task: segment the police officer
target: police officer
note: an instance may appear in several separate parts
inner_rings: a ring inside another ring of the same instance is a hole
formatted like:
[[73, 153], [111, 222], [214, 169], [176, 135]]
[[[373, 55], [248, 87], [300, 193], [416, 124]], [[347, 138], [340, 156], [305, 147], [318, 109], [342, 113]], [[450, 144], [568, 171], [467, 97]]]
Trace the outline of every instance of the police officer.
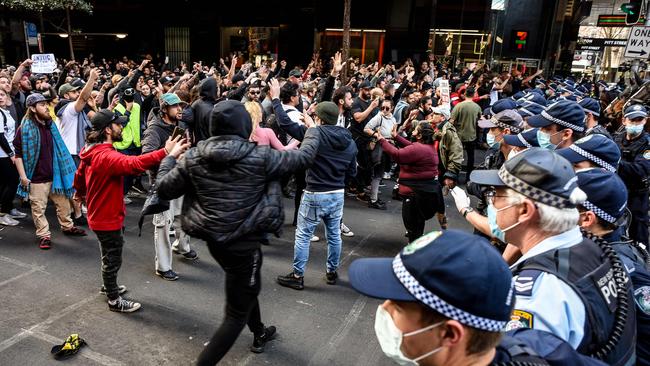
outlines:
[[496, 188], [488, 194], [488, 221], [492, 235], [518, 248], [523, 256], [511, 266], [515, 282], [516, 305], [507, 328], [526, 327], [548, 331], [567, 341], [580, 353], [597, 355], [608, 363], [615, 365], [627, 365], [634, 362], [635, 314], [624, 306], [624, 302], [631, 304], [632, 298], [629, 287], [622, 278], [626, 276], [622, 268], [614, 265], [616, 257], [588, 239], [584, 239], [577, 224], [579, 216], [576, 206], [585, 201], [586, 195], [577, 186], [577, 178], [570, 163], [556, 153], [540, 148], [529, 148], [506, 162], [499, 170], [477, 170], [471, 175], [472, 182]]
[[522, 104], [518, 107], [517, 111], [524, 120], [525, 126], [527, 126], [527, 121], [530, 117], [541, 114], [545, 107], [536, 103], [530, 101], [526, 101], [526, 102]]
[[487, 241], [477, 236], [453, 230], [427, 234], [408, 245], [394, 258], [365, 258], [354, 261], [349, 268], [349, 278], [354, 289], [365, 295], [385, 300], [377, 309], [375, 320], [375, 332], [382, 350], [386, 356], [401, 365], [439, 366], [446, 365], [476, 365], [481, 366], [503, 362], [522, 362], [520, 364], [545, 364], [545, 358], [564, 365], [592, 365], [600, 362], [578, 354], [568, 344], [547, 332], [530, 329], [520, 329], [503, 336], [503, 329], [509, 320], [514, 300], [512, 278], [507, 266]]
[[620, 149], [622, 158], [619, 166], [618, 173], [623, 180], [628, 190], [628, 207], [632, 214], [629, 230], [630, 239], [648, 245], [648, 205], [648, 196], [650, 181], [650, 135], [644, 129], [648, 114], [646, 108], [642, 105], [636, 104], [624, 109], [624, 121], [625, 131], [615, 136], [615, 141]]
[[578, 140], [567, 148], [559, 149], [556, 152], [571, 162], [576, 169], [582, 169], [596, 167], [601, 167], [611, 172], [615, 173], [621, 159], [621, 154], [619, 149], [614, 141], [601, 134], [592, 134]]
[[532, 147], [539, 147], [539, 144], [537, 140], [537, 128], [532, 128], [522, 131], [521, 133], [514, 135], [508, 135], [504, 136], [504, 142], [512, 147], [515, 153], [509, 153], [510, 158], [520, 152]]
[[604, 135], [610, 139], [612, 139], [612, 137], [605, 127], [598, 123], [598, 119], [600, 115], [600, 102], [592, 98], [584, 98], [577, 103], [582, 107], [585, 113], [586, 117], [586, 130], [585, 135], [600, 134]]
[[583, 137], [585, 129], [584, 122], [585, 114], [582, 108], [575, 102], [567, 100], [562, 100], [548, 106], [549, 107], [539, 115], [531, 117], [527, 120], [527, 124], [531, 127], [539, 128], [538, 132], [538, 141], [541, 147], [551, 150], [559, 148], [567, 147], [575, 141]]
[[578, 206], [580, 217], [579, 223], [582, 228], [600, 237], [613, 246], [627, 271], [633, 285], [637, 324], [637, 340], [636, 345], [637, 365], [650, 365], [650, 273], [647, 262], [648, 258], [648, 253], [633, 242], [622, 239], [620, 227], [624, 220], [627, 197], [625, 186], [621, 179], [614, 173], [598, 169], [588, 169], [577, 172], [578, 185], [587, 195], [587, 200]]

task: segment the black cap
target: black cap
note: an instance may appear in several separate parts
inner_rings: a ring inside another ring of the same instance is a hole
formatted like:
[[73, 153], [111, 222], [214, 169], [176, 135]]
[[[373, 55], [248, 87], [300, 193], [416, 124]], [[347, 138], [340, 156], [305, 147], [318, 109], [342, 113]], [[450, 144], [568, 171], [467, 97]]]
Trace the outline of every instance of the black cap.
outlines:
[[476, 170], [472, 172], [470, 178], [472, 182], [482, 185], [507, 187], [535, 201], [557, 208], [574, 208], [586, 198], [577, 185], [577, 179], [572, 164], [567, 160], [556, 153], [542, 148], [532, 147], [510, 159], [498, 170]]
[[108, 109], [102, 109], [96, 113], [91, 120], [91, 124], [93, 129], [99, 131], [111, 125], [109, 124], [116, 123], [121, 125], [124, 127], [128, 122], [128, 118], [117, 114]]
[[359, 89], [370, 89], [371, 87], [371, 83], [366, 80], [365, 80], [359, 84]]

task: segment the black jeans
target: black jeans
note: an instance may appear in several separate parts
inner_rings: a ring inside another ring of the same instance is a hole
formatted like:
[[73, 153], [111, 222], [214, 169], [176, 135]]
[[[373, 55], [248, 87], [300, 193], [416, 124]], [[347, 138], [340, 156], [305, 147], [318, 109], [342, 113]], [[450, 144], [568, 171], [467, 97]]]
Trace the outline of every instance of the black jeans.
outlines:
[[120, 230], [110, 231], [94, 231], [99, 241], [101, 254], [102, 268], [101, 266], [103, 283], [109, 300], [113, 300], [119, 298], [119, 293], [117, 281], [117, 273], [121, 266], [122, 262], [122, 252], [124, 241], [121, 228]]
[[13, 208], [13, 201], [16, 195], [17, 188], [19, 183], [19, 176], [16, 168], [9, 157], [4, 158], [0, 158], [0, 212], [5, 213], [9, 213]]
[[648, 214], [648, 208], [649, 204], [648, 199], [648, 191], [633, 191], [628, 193], [628, 207], [630, 210], [632, 215], [629, 230], [629, 238], [648, 246], [649, 234], [648, 223], [649, 219]]
[[468, 141], [466, 142], [462, 142], [463, 148], [465, 151], [467, 155], [467, 160], [466, 175], [465, 182], [468, 182], [470, 179], [470, 175], [472, 171], [474, 168], [474, 163], [475, 145], [476, 145], [475, 141]]
[[409, 242], [412, 242], [423, 235], [426, 221], [427, 220], [434, 216], [435, 213], [440, 211], [439, 207], [442, 197], [438, 197], [438, 192], [433, 193], [419, 194], [408, 196], [403, 196], [402, 205], [402, 215], [404, 226], [407, 231], [407, 235]]
[[[246, 324], [254, 335], [261, 335], [264, 331], [264, 325], [261, 320], [258, 298], [261, 289], [260, 274], [262, 263], [262, 251], [258, 248], [243, 252], [235, 252], [222, 249], [222, 244], [208, 243], [209, 250], [226, 274], [225, 279], [226, 300], [225, 309], [225, 318], [220, 326], [198, 358], [197, 365], [201, 366], [217, 364], [229, 350], [234, 343]], [[237, 242], [231, 245], [237, 246]]]

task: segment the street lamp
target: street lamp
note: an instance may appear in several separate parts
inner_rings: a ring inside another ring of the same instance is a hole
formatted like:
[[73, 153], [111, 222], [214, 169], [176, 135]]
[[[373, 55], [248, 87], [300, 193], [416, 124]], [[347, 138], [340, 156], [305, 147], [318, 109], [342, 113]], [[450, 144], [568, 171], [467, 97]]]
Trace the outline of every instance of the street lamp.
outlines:
[[66, 33], [59, 33], [58, 36], [62, 38], [67, 38], [70, 36]]
[[123, 39], [127, 37], [127, 34], [116, 34], [115, 36], [119, 39]]

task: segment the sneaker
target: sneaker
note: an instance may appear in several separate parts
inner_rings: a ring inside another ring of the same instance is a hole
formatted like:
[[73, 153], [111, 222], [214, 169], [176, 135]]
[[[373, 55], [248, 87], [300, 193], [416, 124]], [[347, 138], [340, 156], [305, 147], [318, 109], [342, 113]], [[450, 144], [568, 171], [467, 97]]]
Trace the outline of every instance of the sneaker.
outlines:
[[371, 208], [382, 210], [386, 210], [387, 208], [385, 202], [382, 201], [378, 199], [379, 200], [374, 201], [370, 201], [368, 204], [368, 207]]
[[75, 226], [71, 227], [73, 228], [67, 229], [62, 229], [63, 234], [69, 236], [87, 236], [87, 232]]
[[[127, 292], [126, 286], [122, 285], [118, 285], [118, 294], [121, 295]], [[103, 295], [107, 295], [106, 288], [102, 285], [99, 292]]]
[[124, 204], [127, 205], [131, 204], [132, 202], [132, 200], [130, 198], [126, 197], [124, 197]]
[[18, 221], [12, 218], [9, 214], [4, 214], [6, 215], [0, 216], [0, 223], [1, 225], [10, 226], [16, 226], [20, 223]]
[[338, 278], [338, 275], [336, 271], [332, 272], [327, 272], [326, 275], [326, 283], [329, 285], [335, 285]]
[[73, 218], [73, 222], [75, 226], [87, 226], [88, 224], [86, 217], [82, 214], [82, 215], [76, 218]]
[[174, 247], [173, 251], [177, 254], [178, 254], [182, 255], [184, 259], [191, 261], [197, 260], [199, 258], [197, 253], [195, 250], [191, 249], [189, 252], [185, 253], [181, 253], [176, 249]]
[[39, 248], [45, 250], [47, 250], [51, 248], [51, 238], [48, 236], [47, 236], [39, 239]]
[[314, 235], [313, 235], [310, 240], [312, 242], [317, 242], [321, 239], [318, 236]]
[[15, 209], [11, 209], [9, 213], [9, 216], [15, 219], [21, 219], [26, 217], [28, 215], [24, 213], [14, 208]]
[[268, 326], [270, 327], [265, 327], [264, 331], [260, 336], [254, 335], [254, 339], [253, 344], [250, 349], [253, 353], [260, 353], [264, 352], [265, 344], [269, 341], [274, 340], [276, 333], [276, 327], [272, 326]]
[[391, 173], [389, 172], [387, 172], [383, 174], [383, 179], [387, 179], [385, 180], [391, 179]]
[[341, 223], [340, 229], [342, 235], [348, 237], [353, 237], [354, 235], [354, 234], [342, 221]]
[[131, 188], [132, 191], [138, 194], [143, 195], [141, 194], [146, 194], [146, 192], [143, 187], [140, 187], [136, 185], [133, 185]]
[[179, 278], [177, 274], [174, 271], [170, 270], [164, 272], [157, 270], [156, 269], [156, 274], [165, 280], [170, 281], [174, 281], [178, 279]]
[[278, 276], [277, 281], [281, 286], [288, 287], [297, 290], [304, 290], [304, 277], [296, 277], [293, 271], [285, 276]]
[[136, 311], [142, 307], [140, 303], [124, 299], [122, 297], [118, 297], [115, 301], [108, 300], [108, 306], [110, 311], [126, 313], [130, 313]]

